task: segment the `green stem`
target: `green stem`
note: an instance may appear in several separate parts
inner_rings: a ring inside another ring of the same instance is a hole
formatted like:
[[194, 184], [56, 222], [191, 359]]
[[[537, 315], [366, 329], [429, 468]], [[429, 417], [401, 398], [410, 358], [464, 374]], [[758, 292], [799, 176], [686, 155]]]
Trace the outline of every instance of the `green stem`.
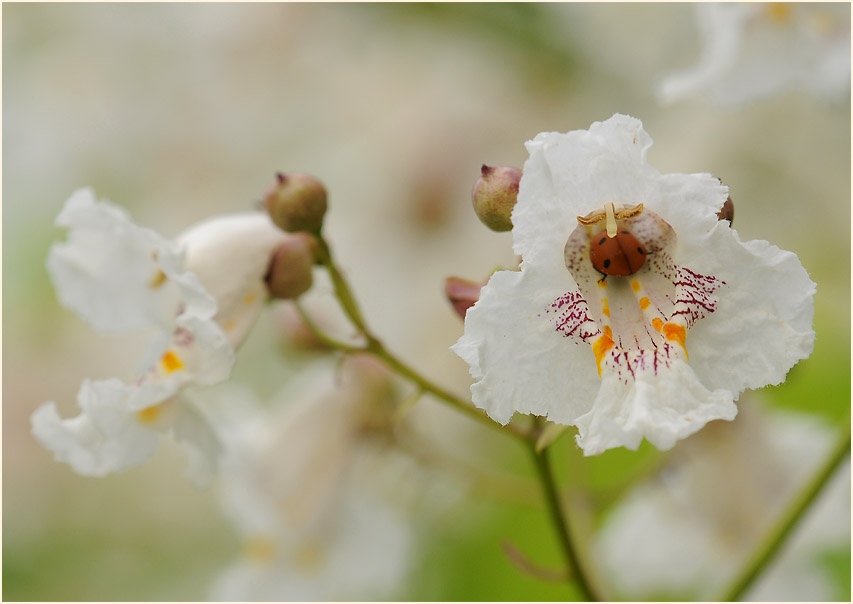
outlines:
[[851, 423], [848, 415], [843, 433], [818, 471], [800, 493], [789, 505], [778, 522], [758, 545], [741, 572], [726, 590], [719, 601], [739, 601], [778, 553], [786, 540], [842, 463], [849, 458], [851, 443]]
[[357, 346], [338, 341], [325, 334], [297, 300], [294, 303], [298, 313], [305, 324], [311, 332], [313, 336], [317, 338], [322, 344], [330, 348], [338, 350], [347, 353], [366, 352], [365, 346]]
[[363, 334], [367, 335], [368, 331], [366, 323], [356, 302], [353, 294], [348, 284], [332, 258], [330, 247], [322, 235], [317, 235], [318, 244], [317, 255], [317, 259], [327, 270], [331, 278], [335, 293], [345, 312], [352, 322]]
[[568, 521], [563, 508], [553, 476], [547, 448], [537, 454], [535, 446], [536, 439], [532, 437], [529, 441], [529, 449], [532, 456], [543, 487], [546, 503], [554, 522], [566, 562], [569, 579], [573, 581], [580, 591], [585, 601], [604, 601], [598, 594], [588, 575], [581, 566], [577, 550], [574, 544]]
[[430, 381], [388, 351], [380, 341], [368, 333], [368, 342], [367, 350], [383, 361], [392, 369], [415, 384], [424, 391], [429, 393], [465, 414], [479, 421], [484, 424], [521, 439], [526, 440], [526, 434], [513, 424], [508, 424], [503, 427], [490, 418], [482, 411]]
[[[516, 425], [510, 424], [504, 427], [490, 419], [484, 412], [425, 378], [394, 355], [371, 333], [349, 286], [333, 259], [330, 247], [321, 234], [317, 236], [318, 244], [317, 259], [328, 271], [333, 284], [335, 294], [346, 314], [368, 341], [365, 348], [354, 347], [336, 342], [325, 336], [320, 336], [321, 341], [333, 344], [336, 349], [352, 352], [369, 352], [380, 359], [393, 370], [415, 384], [420, 388], [472, 418], [491, 428], [520, 439], [526, 439], [526, 435]], [[309, 319], [308, 326], [316, 333], [320, 332]], [[303, 318], [308, 316], [304, 313]]]

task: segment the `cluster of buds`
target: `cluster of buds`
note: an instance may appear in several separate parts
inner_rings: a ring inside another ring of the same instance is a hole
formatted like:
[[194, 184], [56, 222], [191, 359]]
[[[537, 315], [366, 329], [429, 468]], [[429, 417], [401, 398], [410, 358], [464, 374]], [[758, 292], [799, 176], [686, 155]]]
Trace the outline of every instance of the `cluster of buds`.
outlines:
[[316, 236], [320, 234], [327, 205], [327, 192], [322, 183], [313, 176], [297, 173], [286, 174], [278, 172], [275, 184], [264, 197], [263, 206], [276, 226], [293, 235], [279, 245], [272, 258], [266, 278], [266, 282], [271, 295], [280, 299], [293, 299], [305, 293], [313, 285], [312, 270], [315, 263], [318, 243]]

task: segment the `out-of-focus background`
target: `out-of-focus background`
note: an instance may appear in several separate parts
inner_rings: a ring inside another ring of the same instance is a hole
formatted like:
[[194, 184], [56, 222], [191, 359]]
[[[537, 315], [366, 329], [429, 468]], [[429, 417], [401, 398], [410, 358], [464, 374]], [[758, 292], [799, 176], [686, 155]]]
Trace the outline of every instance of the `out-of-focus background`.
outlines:
[[[389, 347], [437, 381], [464, 395], [470, 382], [465, 364], [448, 350], [463, 328], [442, 294], [445, 276], [484, 280], [496, 265], [512, 265], [511, 235], [490, 233], [470, 209], [470, 191], [482, 164], [521, 166], [526, 158], [524, 142], [542, 131], [582, 129], [619, 111], [640, 118], [655, 141], [648, 161], [662, 172], [711, 172], [729, 185], [736, 209], [735, 226], [743, 239], [764, 239], [797, 253], [817, 284], [815, 353], [792, 370], [786, 384], [761, 391], [761, 413], [800, 419], [831, 440], [833, 426], [846, 419], [850, 403], [850, 100], [827, 104], [802, 92], [789, 92], [726, 110], [692, 99], [663, 108], [653, 94], [662, 75], [694, 64], [701, 55], [691, 6], [663, 4], [408, 4], [404, 5], [268, 4], [5, 4], [3, 13], [3, 600], [201, 600], [240, 548], [239, 537], [222, 513], [215, 488], [195, 489], [184, 477], [179, 449], [165, 445], [146, 466], [101, 479], [79, 477], [37, 445], [30, 434], [29, 415], [49, 399], [68, 417], [81, 379], [128, 375], [135, 369], [134, 338], [100, 337], [58, 303], [44, 267], [49, 246], [65, 236], [52, 223], [66, 197], [82, 185], [127, 208], [137, 222], [169, 236], [210, 215], [252, 208], [279, 170], [310, 172], [325, 181], [331, 200], [325, 228], [368, 319]], [[415, 518], [417, 549], [396, 597], [406, 600], [560, 600], [576, 597], [568, 588], [524, 574], [503, 552], [507, 541], [535, 565], [558, 568], [560, 556], [523, 449], [427, 400], [416, 407], [444, 460], [434, 472], [451, 474], [457, 492], [424, 518]], [[565, 436], [555, 446], [569, 490], [583, 493], [589, 531], [608, 526], [614, 509], [640, 481], [697, 449], [697, 435], [665, 455], [644, 444], [638, 453], [618, 450], [584, 461]], [[241, 352], [234, 376], [268, 398], [317, 355], [298, 351], [287, 337], [287, 309], [268, 309]], [[820, 584], [804, 598], [850, 599], [849, 464], [843, 468], [848, 487], [831, 491], [842, 520], [795, 562]], [[741, 506], [740, 522], [751, 527], [769, 514], [766, 506]], [[724, 435], [707, 438], [708, 457], [731, 449]], [[723, 474], [717, 496], [728, 487], [756, 482]], [[727, 458], [731, 473], [768, 469]], [[781, 466], [778, 476], [806, 478], [807, 471]], [[799, 451], [795, 429], [778, 446]], [[622, 548], [643, 559], [643, 542], [627, 544]], [[711, 526], [715, 519], [699, 515], [699, 525]], [[800, 463], [780, 455], [774, 464]], [[747, 495], [733, 487], [728, 500]]]

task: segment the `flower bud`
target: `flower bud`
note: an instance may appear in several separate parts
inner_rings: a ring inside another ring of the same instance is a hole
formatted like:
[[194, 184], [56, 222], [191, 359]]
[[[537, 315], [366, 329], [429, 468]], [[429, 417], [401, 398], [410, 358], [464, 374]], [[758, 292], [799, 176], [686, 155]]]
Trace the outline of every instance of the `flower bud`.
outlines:
[[511, 214], [517, 198], [522, 171], [516, 168], [508, 167], [490, 167], [484, 164], [481, 169], [481, 176], [476, 182], [472, 192], [472, 200], [475, 212], [481, 221], [491, 230], [500, 232], [512, 230]]
[[455, 311], [464, 319], [468, 309], [478, 301], [483, 284], [470, 281], [455, 277], [448, 277], [445, 282], [445, 292], [448, 299], [453, 306]]
[[297, 173], [285, 174], [278, 172], [276, 185], [269, 190], [264, 199], [264, 205], [274, 223], [280, 228], [288, 232], [295, 232], [304, 231], [312, 233], [319, 233], [327, 207], [327, 193], [325, 188], [319, 180], [309, 175]]
[[313, 237], [305, 233], [299, 233], [281, 242], [275, 251], [266, 276], [266, 283], [270, 293], [274, 298], [287, 299], [295, 298], [306, 292], [311, 286], [313, 282], [312, 272], [315, 259], [315, 251], [316, 242]]

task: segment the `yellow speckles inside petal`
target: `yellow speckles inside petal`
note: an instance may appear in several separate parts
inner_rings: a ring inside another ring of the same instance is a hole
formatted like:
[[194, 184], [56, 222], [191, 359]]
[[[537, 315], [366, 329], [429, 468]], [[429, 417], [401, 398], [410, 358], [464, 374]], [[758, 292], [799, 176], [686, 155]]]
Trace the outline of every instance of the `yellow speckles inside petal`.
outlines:
[[256, 295], [252, 292], [248, 292], [244, 297], [243, 301], [245, 305], [250, 305], [254, 303], [256, 299]]
[[631, 283], [631, 286], [634, 292], [638, 292], [641, 288], [641, 286], [638, 280], [634, 279]]
[[234, 320], [229, 320], [224, 323], [223, 328], [226, 331], [232, 331], [236, 326]]
[[602, 302], [602, 314], [607, 317], [610, 317], [610, 312], [608, 299], [603, 297]]
[[606, 326], [605, 326], [603, 331], [606, 337], [612, 340], [613, 339], [612, 328], [608, 325]]
[[656, 331], [660, 332], [662, 328], [663, 324], [663, 322], [660, 318], [656, 317], [652, 320], [652, 325]]
[[687, 355], [686, 344], [686, 331], [684, 327], [680, 325], [672, 323], [667, 323], [662, 326], [662, 332], [665, 338], [669, 341], [674, 341], [678, 343]]
[[137, 418], [142, 424], [151, 425], [155, 423], [162, 415], [162, 405], [153, 405], [155, 406], [148, 407], [137, 412]]
[[167, 373], [171, 373], [181, 369], [185, 366], [179, 356], [173, 351], [169, 350], [161, 357], [161, 364], [163, 368]]
[[268, 563], [275, 559], [277, 550], [276, 545], [272, 540], [264, 536], [257, 535], [248, 538], [243, 545], [243, 554], [249, 561], [259, 563]]
[[607, 351], [611, 349], [614, 344], [613, 340], [605, 332], [603, 335], [599, 336], [593, 344], [593, 350], [595, 357], [599, 375], [601, 377], [601, 364]]
[[168, 279], [167, 275], [161, 270], [158, 270], [151, 279], [148, 284], [149, 289], [156, 289], [163, 285]]
[[650, 304], [650, 301], [648, 297], [644, 297], [639, 300], [639, 304], [640, 306], [643, 310], [647, 309]]

